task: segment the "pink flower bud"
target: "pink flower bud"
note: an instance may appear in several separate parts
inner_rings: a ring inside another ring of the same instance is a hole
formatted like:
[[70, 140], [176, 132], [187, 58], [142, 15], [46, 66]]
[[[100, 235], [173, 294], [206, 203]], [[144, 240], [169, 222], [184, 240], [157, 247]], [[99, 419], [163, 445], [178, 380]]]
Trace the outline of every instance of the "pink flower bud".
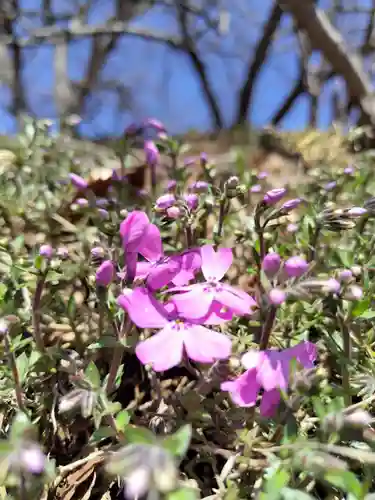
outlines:
[[97, 270], [96, 275], [96, 283], [101, 286], [108, 286], [112, 281], [114, 279], [115, 271], [112, 261], [108, 260], [106, 260], [101, 264]]
[[51, 245], [45, 244], [43, 246], [42, 244], [39, 250], [39, 255], [49, 259], [51, 258], [53, 253], [53, 249]]
[[167, 208], [166, 212], [168, 217], [172, 219], [178, 219], [181, 215], [181, 211], [179, 207], [175, 206], [170, 206], [172, 207]]
[[209, 185], [206, 181], [196, 181], [190, 185], [190, 189], [196, 192], [200, 193], [208, 191]]
[[295, 256], [290, 258], [286, 261], [284, 265], [284, 269], [286, 273], [289, 278], [302, 276], [308, 269], [309, 266], [305, 259], [299, 256]]
[[351, 281], [351, 280], [353, 277], [352, 271], [348, 269], [344, 269], [338, 273], [338, 278], [340, 281], [347, 282]]
[[190, 210], [195, 210], [198, 206], [199, 202], [199, 198], [198, 197], [195, 193], [190, 193], [192, 194], [188, 194], [184, 195], [184, 198], [186, 203]]
[[250, 192], [253, 193], [257, 193], [261, 192], [262, 188], [263, 187], [259, 184], [257, 184], [253, 185], [250, 189]]
[[88, 200], [84, 198], [78, 198], [76, 201], [77, 205], [81, 207], [82, 208], [84, 208], [88, 206], [89, 204]]
[[168, 193], [166, 194], [161, 196], [156, 200], [155, 204], [158, 209], [164, 210], [170, 207], [176, 202], [176, 197], [172, 194]]
[[274, 288], [269, 293], [269, 299], [272, 304], [276, 306], [280, 305], [286, 301], [287, 296], [286, 292], [280, 289]]
[[154, 167], [158, 164], [160, 158], [160, 154], [158, 149], [154, 142], [150, 140], [146, 140], [144, 144], [144, 150], [146, 157], [146, 161], [149, 166]]
[[143, 124], [144, 128], [148, 127], [153, 129], [157, 132], [161, 133], [165, 133], [166, 132], [166, 128], [162, 122], [156, 119], [152, 118], [149, 118], [145, 120]]
[[302, 200], [300, 198], [296, 198], [296, 199], [289, 200], [283, 203], [282, 207], [280, 208], [284, 211], [289, 211], [299, 206]]
[[88, 182], [82, 177], [76, 174], [72, 173], [70, 175], [69, 173], [69, 177], [71, 181], [71, 182], [76, 188], [81, 189], [86, 189], [88, 186]]
[[281, 258], [279, 254], [275, 252], [266, 255], [263, 260], [262, 264], [262, 268], [265, 273], [267, 277], [271, 278], [276, 275], [280, 268], [281, 262]]

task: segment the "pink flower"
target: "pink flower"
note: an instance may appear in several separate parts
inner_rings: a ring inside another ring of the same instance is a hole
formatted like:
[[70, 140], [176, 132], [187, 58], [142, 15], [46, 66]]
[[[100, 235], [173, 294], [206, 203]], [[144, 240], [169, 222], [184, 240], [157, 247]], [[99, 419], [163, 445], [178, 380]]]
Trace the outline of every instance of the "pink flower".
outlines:
[[266, 193], [263, 199], [263, 202], [267, 205], [273, 205], [279, 201], [284, 197], [286, 193], [286, 189], [284, 188], [276, 188], [266, 192]]
[[73, 185], [78, 189], [86, 189], [88, 186], [88, 182], [82, 177], [76, 174], [72, 173], [68, 175]]
[[172, 206], [173, 206], [176, 201], [176, 199], [174, 195], [170, 193], [167, 193], [157, 198], [155, 204], [158, 209], [164, 210]]
[[281, 258], [279, 254], [275, 252], [271, 252], [265, 256], [262, 262], [262, 268], [267, 277], [270, 278], [274, 277], [278, 272], [280, 268], [281, 264]]
[[299, 256], [293, 256], [288, 259], [284, 264], [284, 270], [287, 276], [290, 278], [296, 277], [296, 278], [300, 277], [307, 272], [309, 265], [303, 257]]
[[[206, 328], [201, 324], [218, 324], [218, 314], [220, 307], [214, 303], [210, 312], [205, 318], [201, 318], [200, 323], [188, 321], [181, 315], [179, 315], [171, 302], [167, 303], [165, 306], [152, 297], [145, 288], [136, 288], [132, 291], [128, 290], [118, 298], [118, 304], [127, 311], [132, 321], [140, 328], [160, 328], [161, 330], [150, 338], [139, 343], [136, 348], [136, 355], [143, 364], [151, 364], [155, 371], [165, 371], [179, 364], [182, 360], [185, 352], [191, 360], [203, 363], [211, 363], [216, 360], [228, 358], [231, 352], [231, 342], [229, 338], [222, 334]], [[224, 317], [220, 322], [225, 322]]]
[[290, 363], [294, 358], [305, 369], [313, 368], [317, 353], [315, 345], [307, 341], [304, 341], [291, 348], [280, 351], [273, 350], [257, 351], [250, 351], [242, 356], [242, 364], [248, 370], [234, 380], [225, 382], [221, 385], [221, 389], [230, 393], [233, 400], [236, 404], [242, 407], [250, 407], [256, 404], [258, 393], [262, 388], [264, 391], [260, 407], [260, 411], [263, 416], [268, 417], [274, 415], [280, 400], [280, 391], [286, 391], [289, 383], [290, 369]]
[[126, 274], [128, 281], [133, 281], [136, 272], [137, 260], [140, 245], [144, 239], [150, 225], [149, 219], [144, 212], [135, 210], [130, 213], [120, 225], [120, 235], [122, 240], [122, 244], [125, 252], [125, 261], [127, 269]]
[[176, 286], [184, 285], [190, 281], [194, 276], [196, 270], [200, 268], [201, 262], [199, 251], [195, 250], [190, 250], [184, 253], [168, 257], [164, 256], [161, 237], [159, 229], [153, 224], [149, 224], [148, 227], [138, 248], [139, 252], [148, 262], [138, 262], [136, 269], [136, 277], [142, 279], [146, 279], [148, 287], [153, 290], [159, 289], [173, 281]]
[[182, 292], [173, 296], [172, 299], [176, 306], [179, 313], [188, 318], [195, 318], [204, 317], [210, 309], [214, 301], [219, 303], [233, 312], [240, 315], [249, 314], [251, 310], [256, 304], [255, 300], [244, 292], [220, 281], [232, 264], [232, 250], [228, 248], [220, 248], [216, 253], [212, 245], [204, 245], [201, 249], [202, 271], [207, 282], [194, 284], [184, 287], [177, 287], [170, 290]]

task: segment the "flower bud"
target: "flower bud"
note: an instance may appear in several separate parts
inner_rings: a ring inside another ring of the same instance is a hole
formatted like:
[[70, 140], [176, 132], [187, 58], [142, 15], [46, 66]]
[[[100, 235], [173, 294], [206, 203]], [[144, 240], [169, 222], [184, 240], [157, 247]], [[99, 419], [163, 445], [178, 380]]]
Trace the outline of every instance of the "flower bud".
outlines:
[[79, 207], [84, 208], [88, 207], [89, 203], [89, 201], [87, 199], [83, 198], [78, 198], [76, 201], [76, 203]]
[[156, 132], [161, 133], [166, 133], [166, 128], [161, 121], [158, 120], [153, 118], [149, 118], [144, 121], [143, 126], [145, 129], [146, 127], [153, 128]]
[[176, 201], [176, 199], [174, 195], [170, 193], [161, 196], [156, 200], [155, 204], [156, 208], [160, 210], [164, 210], [172, 206]]
[[105, 252], [103, 248], [101, 247], [93, 247], [91, 250], [91, 256], [96, 259], [99, 259], [104, 258], [105, 254]]
[[192, 193], [184, 195], [184, 199], [187, 205], [190, 210], [194, 210], [198, 207], [199, 201], [199, 200], [198, 196], [194, 193]]
[[305, 259], [299, 256], [293, 256], [286, 261], [283, 268], [289, 278], [297, 278], [305, 274], [308, 269], [309, 266]]
[[346, 214], [347, 215], [352, 218], [357, 218], [362, 216], [367, 213], [367, 210], [365, 208], [359, 207], [352, 207], [345, 212]]
[[347, 166], [344, 170], [344, 174], [348, 175], [352, 175], [354, 172], [355, 171], [353, 166]]
[[260, 180], [262, 180], [268, 177], [268, 173], [266, 171], [262, 171], [257, 174], [257, 178]]
[[41, 449], [38, 445], [32, 445], [21, 449], [19, 453], [19, 465], [21, 469], [35, 475], [41, 475], [45, 470], [47, 462], [47, 459]]
[[49, 259], [51, 258], [53, 253], [53, 249], [51, 245], [45, 244], [43, 246], [42, 244], [39, 250], [39, 255]]
[[76, 174], [72, 173], [70, 173], [69, 176], [70, 179], [72, 184], [78, 189], [86, 189], [88, 186], [88, 182], [82, 177]]
[[323, 186], [323, 189], [326, 191], [331, 191], [335, 189], [337, 185], [337, 182], [335, 181], [331, 181], [327, 183]]
[[267, 192], [266, 193], [263, 199], [263, 202], [267, 205], [274, 205], [284, 197], [286, 193], [286, 189], [284, 188], [277, 188], [271, 190]]
[[350, 285], [352, 286], [349, 286], [344, 295], [343, 298], [350, 301], [360, 300], [361, 299], [363, 295], [363, 291], [362, 290], [359, 286], [355, 285]]
[[250, 189], [250, 192], [253, 193], [257, 193], [261, 192], [262, 188], [263, 187], [259, 184], [257, 184], [253, 185]]
[[273, 305], [278, 306], [285, 302], [287, 298], [287, 296], [286, 292], [280, 289], [275, 288], [270, 291], [268, 296], [270, 301]]
[[293, 223], [289, 223], [286, 228], [286, 230], [287, 232], [292, 234], [298, 231], [298, 225]]
[[181, 212], [180, 208], [176, 206], [171, 206], [173, 207], [169, 207], [166, 211], [167, 215], [170, 219], [177, 219], [181, 216]]
[[344, 270], [339, 271], [338, 275], [338, 279], [341, 281], [346, 283], [351, 281], [353, 277], [352, 271], [348, 269], [344, 269]]
[[155, 167], [158, 163], [160, 158], [160, 154], [158, 149], [154, 142], [150, 140], [146, 140], [144, 144], [144, 150], [146, 158], [146, 163], [151, 167]]
[[109, 220], [110, 218], [109, 212], [105, 209], [103, 208], [99, 208], [97, 211], [97, 212], [101, 219], [105, 220]]
[[97, 270], [96, 275], [96, 281], [97, 285], [103, 286], [105, 287], [107, 286], [113, 281], [115, 273], [115, 269], [113, 264], [111, 260], [106, 260], [101, 264]]
[[280, 209], [284, 212], [288, 212], [299, 206], [302, 201], [300, 198], [295, 198], [297, 199], [292, 199], [285, 202], [283, 204]]
[[167, 186], [167, 191], [172, 192], [176, 189], [177, 184], [176, 180], [169, 180]]
[[281, 265], [281, 258], [279, 254], [275, 252], [266, 255], [263, 260], [262, 264], [262, 268], [264, 272], [268, 278], [271, 278], [275, 276], [279, 270]]
[[206, 181], [196, 181], [190, 185], [190, 189], [198, 193], [202, 193], [208, 191], [209, 185]]
[[352, 266], [350, 270], [351, 270], [351, 271], [355, 277], [359, 277], [362, 273], [362, 269], [361, 266], [355, 265], [353, 266]]

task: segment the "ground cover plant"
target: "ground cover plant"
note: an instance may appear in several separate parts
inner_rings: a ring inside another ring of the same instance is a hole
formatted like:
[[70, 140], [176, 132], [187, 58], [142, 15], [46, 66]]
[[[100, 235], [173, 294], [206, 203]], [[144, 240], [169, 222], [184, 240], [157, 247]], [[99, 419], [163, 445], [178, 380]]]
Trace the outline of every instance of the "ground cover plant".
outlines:
[[[373, 409], [375, 400], [374, 321], [375, 187], [371, 152], [357, 155], [351, 165], [317, 162], [295, 194], [283, 186], [270, 189], [267, 172], [254, 172], [238, 151], [236, 171], [224, 178], [215, 171], [215, 163], [204, 153], [187, 161], [181, 158], [187, 146], [170, 138], [162, 124], [153, 119], [129, 128], [118, 156], [119, 164], [105, 197], [96, 196], [86, 178], [88, 168], [62, 140], [50, 133], [48, 123], [29, 121], [17, 140], [0, 151], [0, 329], [2, 354], [0, 368], [0, 497], [14, 499], [108, 499], [112, 498], [186, 500], [205, 499], [367, 499], [375, 498]], [[150, 189], [135, 192], [127, 174], [127, 160], [142, 136], [150, 177]], [[158, 171], [163, 170], [167, 183], [158, 182]], [[167, 166], [160, 159], [161, 152], [171, 159]]]

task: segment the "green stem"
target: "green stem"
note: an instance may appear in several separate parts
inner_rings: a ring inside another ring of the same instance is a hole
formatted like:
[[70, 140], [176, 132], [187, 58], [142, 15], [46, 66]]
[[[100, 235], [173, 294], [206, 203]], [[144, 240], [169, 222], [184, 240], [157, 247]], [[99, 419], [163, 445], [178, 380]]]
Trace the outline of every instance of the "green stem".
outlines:
[[19, 410], [26, 414], [26, 409], [24, 403], [23, 393], [18, 370], [14, 353], [11, 348], [9, 340], [8, 333], [7, 332], [4, 336], [5, 351], [6, 351], [8, 357], [8, 361], [10, 368], [12, 372], [15, 389], [16, 400]]
[[350, 379], [349, 368], [352, 358], [352, 344], [349, 330], [347, 326], [343, 317], [340, 314], [338, 315], [339, 319], [341, 328], [343, 343], [344, 359], [341, 368], [342, 382], [344, 393], [344, 398], [346, 406], [352, 406], [352, 400], [350, 383]]

